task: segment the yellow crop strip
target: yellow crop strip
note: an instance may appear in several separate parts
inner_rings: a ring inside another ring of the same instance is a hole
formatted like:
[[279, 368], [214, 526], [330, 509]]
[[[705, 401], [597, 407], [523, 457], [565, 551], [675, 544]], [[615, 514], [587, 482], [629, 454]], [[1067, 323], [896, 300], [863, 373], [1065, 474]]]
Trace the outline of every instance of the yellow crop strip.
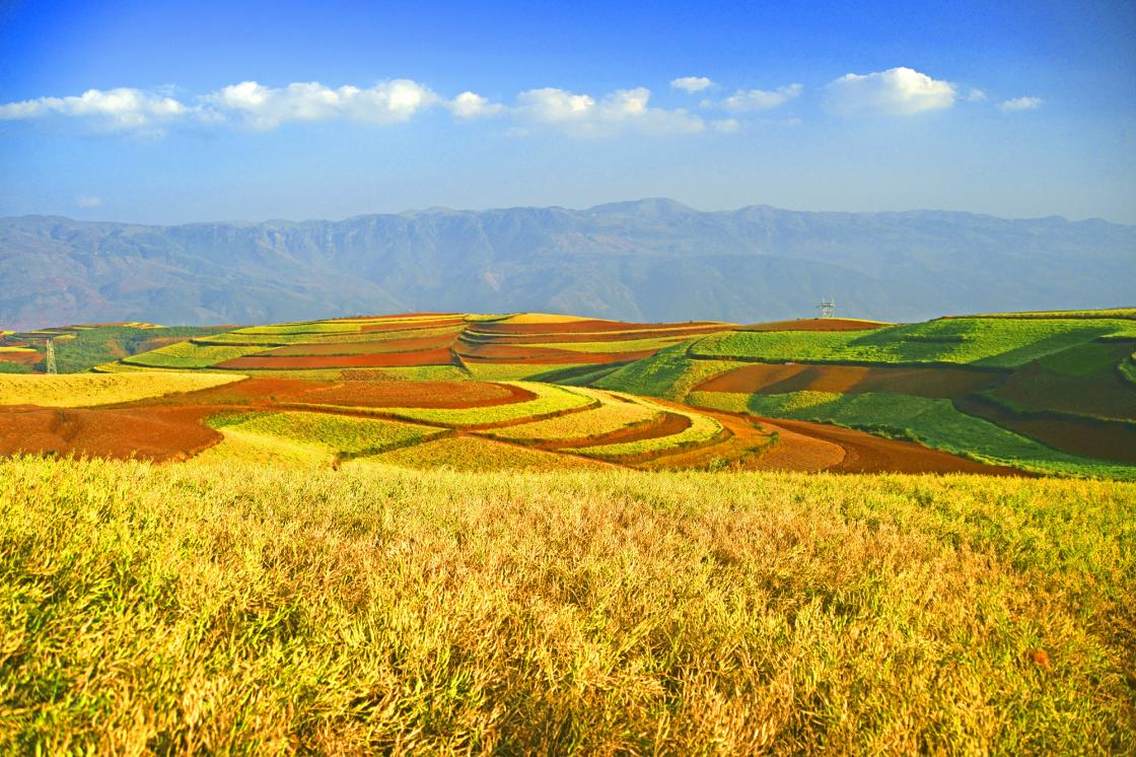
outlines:
[[14, 405], [27, 404], [56, 407], [82, 407], [127, 402], [181, 392], [190, 392], [214, 387], [243, 379], [244, 375], [197, 372], [183, 373], [156, 371], [152, 372], [64, 374], [54, 375], [14, 374], [0, 374], [0, 405]]

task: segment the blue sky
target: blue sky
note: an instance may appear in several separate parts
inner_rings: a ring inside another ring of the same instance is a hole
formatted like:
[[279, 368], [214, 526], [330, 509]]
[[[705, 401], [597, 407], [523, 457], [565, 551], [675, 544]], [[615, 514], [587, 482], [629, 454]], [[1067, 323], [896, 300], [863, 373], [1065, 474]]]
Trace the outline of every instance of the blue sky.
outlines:
[[1055, 214], [1136, 223], [1136, 6], [1131, 3], [942, 3], [719, 4], [514, 3], [440, 4], [319, 3], [7, 2], [0, 1], [0, 214], [52, 213], [81, 218], [167, 223], [219, 219], [327, 218], [437, 206], [468, 208], [558, 204], [573, 207], [648, 196], [668, 196], [705, 210], [761, 203], [807, 210], [957, 209], [1019, 217]]

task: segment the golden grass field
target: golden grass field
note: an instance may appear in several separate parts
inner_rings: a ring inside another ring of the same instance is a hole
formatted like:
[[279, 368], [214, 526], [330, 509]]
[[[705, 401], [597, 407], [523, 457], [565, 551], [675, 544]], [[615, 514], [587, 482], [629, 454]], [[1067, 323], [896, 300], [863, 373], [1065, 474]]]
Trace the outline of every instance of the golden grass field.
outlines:
[[542, 474], [419, 472], [379, 467], [297, 471], [243, 463], [182, 465], [17, 458], [0, 462], [0, 752], [29, 754], [478, 752], [525, 753], [1134, 753], [1136, 747], [1136, 485], [1113, 482], [956, 476], [642, 473], [620, 470]]
[[137, 373], [44, 375], [40, 374], [20, 374], [0, 375], [0, 405], [36, 405], [50, 407], [85, 407], [132, 401], [175, 393], [196, 391], [226, 384], [246, 378], [240, 374], [147, 372]]

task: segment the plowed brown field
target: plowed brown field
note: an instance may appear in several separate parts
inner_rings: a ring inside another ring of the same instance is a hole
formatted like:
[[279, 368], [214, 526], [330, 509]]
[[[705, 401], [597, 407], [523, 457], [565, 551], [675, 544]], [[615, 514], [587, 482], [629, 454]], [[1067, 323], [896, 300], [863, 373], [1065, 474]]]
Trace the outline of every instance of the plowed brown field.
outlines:
[[602, 353], [531, 347], [490, 344], [478, 345], [462, 344], [457, 349], [457, 354], [464, 360], [476, 362], [490, 362], [536, 364], [602, 364], [635, 360], [653, 355], [655, 350], [624, 352]]
[[874, 392], [891, 392], [933, 398], [954, 398], [986, 389], [1002, 381], [1002, 376], [994, 372], [944, 367], [926, 368], [849, 366], [843, 365], [767, 364], [750, 364], [712, 378], [696, 387], [697, 391], [776, 394], [807, 390], [843, 393]]
[[39, 352], [35, 351], [24, 352], [22, 351], [17, 352], [13, 351], [0, 351], [0, 362], [4, 362], [23, 365], [30, 365], [35, 364], [41, 361], [43, 357]]
[[470, 408], [493, 406], [536, 399], [536, 394], [520, 386], [474, 381], [390, 381], [386, 382], [347, 382], [313, 389], [304, 393], [301, 400], [306, 403], [367, 407]]
[[954, 402], [960, 411], [979, 417], [1033, 439], [1055, 449], [1073, 454], [1136, 465], [1136, 423], [1087, 419], [1082, 420], [1053, 414], [1016, 414], [992, 402], [976, 399], [964, 399]]
[[453, 356], [449, 349], [438, 349], [411, 352], [355, 354], [351, 355], [316, 355], [275, 357], [266, 355], [255, 355], [238, 358], [218, 364], [218, 368], [239, 370], [258, 369], [273, 369], [277, 370], [331, 368], [370, 367], [398, 367], [432, 365], [447, 365], [453, 363]]
[[333, 356], [425, 351], [443, 349], [448, 349], [454, 342], [457, 336], [457, 330], [452, 333], [421, 337], [413, 337], [375, 341], [342, 343], [300, 344], [274, 348], [258, 357]]
[[184, 460], [221, 440], [221, 434], [200, 422], [207, 416], [217, 412], [219, 408], [204, 406], [117, 408], [44, 408], [32, 406], [0, 407], [0, 454], [31, 453], [108, 457], [123, 459], [134, 457], [157, 461]]
[[[885, 472], [908, 473], [973, 473], [1002, 476], [1026, 476], [1031, 475], [1008, 467], [988, 465], [940, 451], [927, 448], [912, 442], [882, 438], [864, 432], [831, 425], [797, 420], [758, 418], [762, 426], [782, 432], [782, 444], [788, 441], [800, 444], [800, 440], [787, 433], [804, 436], [840, 447], [845, 452], [840, 460], [825, 469], [845, 473], [874, 473]], [[792, 462], [793, 443], [789, 443], [788, 462]], [[775, 446], [770, 454], [778, 452]]]

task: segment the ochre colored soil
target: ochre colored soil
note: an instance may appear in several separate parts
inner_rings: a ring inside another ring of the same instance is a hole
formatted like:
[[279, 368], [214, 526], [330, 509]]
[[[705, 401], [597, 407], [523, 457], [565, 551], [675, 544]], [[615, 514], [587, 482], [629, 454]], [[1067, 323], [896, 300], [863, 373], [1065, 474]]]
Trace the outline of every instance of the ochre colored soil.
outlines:
[[124, 408], [44, 408], [32, 406], [10, 406], [0, 408], [0, 454], [31, 453], [107, 457], [124, 459], [132, 457], [157, 461], [184, 460], [221, 440], [221, 434], [200, 422], [206, 417], [217, 412], [219, 408], [204, 406]]
[[864, 331], [882, 328], [892, 324], [867, 322], [853, 319], [825, 318], [810, 318], [794, 320], [771, 322], [747, 325], [740, 330], [749, 331]]
[[313, 389], [294, 399], [306, 403], [367, 407], [466, 408], [492, 406], [533, 400], [538, 396], [529, 390], [514, 385], [472, 381], [388, 381], [384, 382], [345, 382]]
[[[872, 473], [885, 472], [908, 473], [969, 473], [1005, 476], [1028, 476], [1029, 474], [1007, 467], [988, 465], [906, 441], [887, 439], [859, 431], [826, 424], [795, 420], [760, 418], [760, 423], [768, 429], [781, 431], [781, 446], [792, 440], [785, 432], [790, 432], [838, 446], [844, 450], [843, 459], [825, 469], [844, 473]], [[770, 454], [777, 452], [775, 447]]]
[[933, 398], [955, 398], [986, 389], [1002, 380], [1001, 374], [963, 368], [872, 367], [836, 365], [770, 364], [751, 364], [714, 377], [695, 388], [699, 391], [776, 394], [807, 390], [841, 393], [890, 392]]
[[42, 354], [35, 351], [29, 352], [0, 352], [0, 362], [6, 362], [15, 364], [28, 365], [39, 363], [43, 358]]
[[580, 352], [569, 350], [490, 344], [479, 345], [461, 344], [457, 350], [460, 357], [464, 360], [472, 362], [495, 362], [529, 364], [602, 364], [635, 360], [653, 355], [657, 350], [648, 350], [608, 353]]
[[449, 349], [439, 348], [437, 349], [396, 353], [377, 353], [346, 355], [318, 355], [273, 357], [268, 355], [256, 355], [241, 357], [218, 364], [218, 368], [239, 370], [244, 369], [274, 369], [278, 370], [299, 369], [365, 367], [398, 367], [432, 365], [447, 365], [453, 363], [453, 356]]
[[375, 341], [344, 343], [299, 344], [276, 348], [258, 357], [331, 356], [426, 351], [430, 350], [447, 349], [453, 344], [457, 335], [456, 331], [452, 333], [421, 337], [413, 337]]
[[974, 399], [963, 399], [954, 402], [960, 411], [985, 419], [1040, 442], [1054, 449], [1073, 454], [1136, 465], [1136, 424], [1127, 422], [1069, 418], [1053, 415], [1035, 416], [1015, 414], [995, 403]]

